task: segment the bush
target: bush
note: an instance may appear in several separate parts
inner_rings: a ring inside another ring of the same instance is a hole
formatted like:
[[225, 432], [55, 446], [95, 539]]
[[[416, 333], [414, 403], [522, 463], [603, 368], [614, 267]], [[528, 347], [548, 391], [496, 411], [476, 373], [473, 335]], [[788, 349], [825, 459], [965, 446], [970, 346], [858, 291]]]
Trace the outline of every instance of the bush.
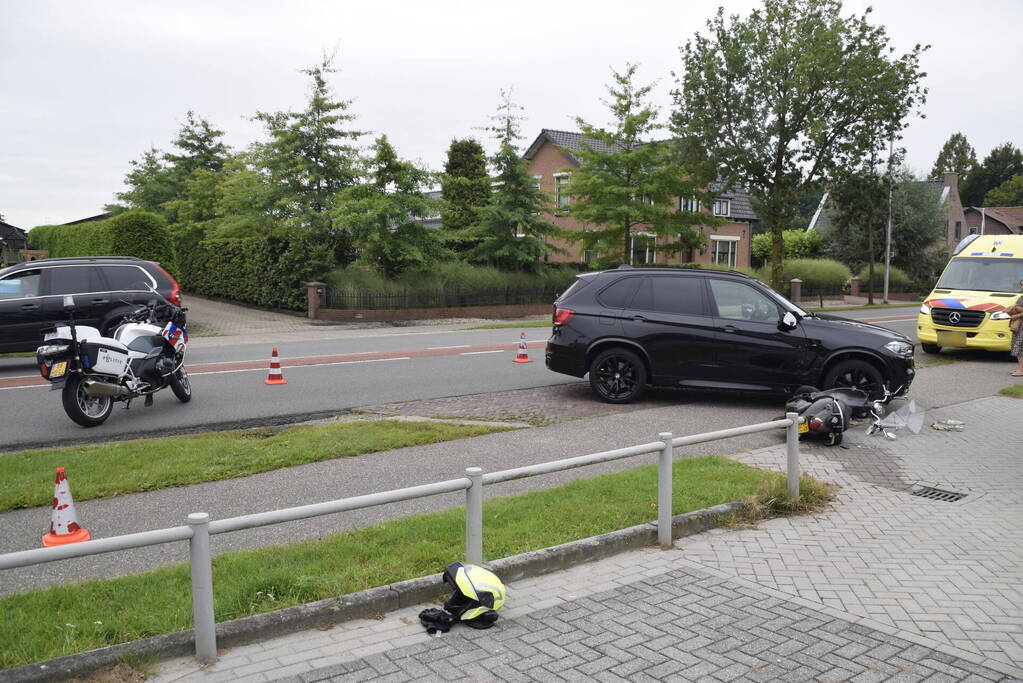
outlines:
[[[821, 236], [818, 231], [786, 230], [783, 233], [783, 256], [784, 260], [797, 259], [815, 259], [823, 254], [823, 245]], [[752, 242], [752, 255], [759, 262], [769, 261], [772, 255], [772, 235], [768, 233], [763, 233], [754, 236]]]
[[344, 293], [377, 294], [399, 294], [407, 290], [426, 291], [459, 291], [466, 292], [501, 289], [530, 289], [551, 287], [565, 289], [573, 282], [578, 271], [574, 267], [557, 264], [547, 264], [536, 274], [502, 271], [496, 268], [475, 266], [462, 262], [443, 262], [426, 271], [407, 271], [393, 279], [386, 279], [376, 271], [358, 266], [335, 269], [324, 278], [336, 291]]
[[[868, 282], [868, 267], [865, 267], [857, 274], [861, 281], [861, 291], [865, 291], [872, 286], [875, 292], [883, 289], [884, 283], [884, 268], [883, 264], [875, 264], [873, 282]], [[904, 271], [894, 266], [890, 266], [889, 273], [889, 286], [906, 290], [912, 284], [912, 278]]]
[[332, 262], [330, 248], [305, 236], [293, 236], [288, 238], [213, 239], [200, 242], [179, 255], [182, 287], [189, 292], [201, 295], [220, 297], [261, 306], [300, 310], [307, 308], [307, 283], [321, 278]]
[[33, 228], [29, 234], [29, 242], [34, 248], [47, 250], [49, 257], [98, 256], [131, 256], [147, 260], [158, 261], [171, 275], [177, 275], [178, 270], [170, 234], [162, 217], [153, 213], [142, 211], [128, 211], [105, 220], [69, 225], [50, 225]]
[[[783, 279], [786, 290], [791, 279], [798, 278], [803, 281], [802, 289], [803, 293], [837, 293], [841, 291], [847, 282], [852, 276], [850, 269], [840, 262], [827, 259], [793, 259], [784, 261]], [[770, 282], [770, 263], [759, 271], [759, 278], [766, 282]]]

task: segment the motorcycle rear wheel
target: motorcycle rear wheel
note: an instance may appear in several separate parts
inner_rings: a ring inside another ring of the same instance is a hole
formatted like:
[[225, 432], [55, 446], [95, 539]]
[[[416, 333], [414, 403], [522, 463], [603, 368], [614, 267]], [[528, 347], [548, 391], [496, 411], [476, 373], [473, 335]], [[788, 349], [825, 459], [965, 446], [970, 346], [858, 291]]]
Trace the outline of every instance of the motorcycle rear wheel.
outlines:
[[82, 383], [84, 379], [79, 375], [71, 375], [67, 380], [62, 393], [62, 403], [68, 417], [78, 424], [84, 427], [93, 427], [102, 424], [111, 414], [113, 406], [113, 400], [110, 396], [92, 397], [87, 394]]
[[192, 397], [190, 383], [187, 372], [184, 367], [182, 367], [169, 377], [169, 384], [172, 391], [181, 403], [188, 403]]

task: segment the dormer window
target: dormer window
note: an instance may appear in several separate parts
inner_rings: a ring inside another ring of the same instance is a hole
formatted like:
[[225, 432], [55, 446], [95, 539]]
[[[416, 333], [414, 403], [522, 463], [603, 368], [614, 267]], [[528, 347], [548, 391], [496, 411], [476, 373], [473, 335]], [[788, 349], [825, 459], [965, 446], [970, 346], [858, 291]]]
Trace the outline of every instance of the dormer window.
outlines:
[[712, 211], [713, 215], [718, 216], [728, 216], [730, 213], [730, 201], [726, 199], [716, 199], [713, 204]]

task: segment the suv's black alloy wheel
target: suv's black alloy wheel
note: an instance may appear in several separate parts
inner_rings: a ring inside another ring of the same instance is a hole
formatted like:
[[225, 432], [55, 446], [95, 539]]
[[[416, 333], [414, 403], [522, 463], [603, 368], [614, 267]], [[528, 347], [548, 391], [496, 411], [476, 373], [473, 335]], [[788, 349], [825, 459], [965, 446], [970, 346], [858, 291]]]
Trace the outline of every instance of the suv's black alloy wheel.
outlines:
[[621, 348], [614, 348], [600, 353], [594, 359], [589, 369], [590, 386], [600, 399], [606, 402], [616, 404], [628, 403], [637, 399], [645, 391], [647, 379], [645, 367], [641, 358], [634, 352]]

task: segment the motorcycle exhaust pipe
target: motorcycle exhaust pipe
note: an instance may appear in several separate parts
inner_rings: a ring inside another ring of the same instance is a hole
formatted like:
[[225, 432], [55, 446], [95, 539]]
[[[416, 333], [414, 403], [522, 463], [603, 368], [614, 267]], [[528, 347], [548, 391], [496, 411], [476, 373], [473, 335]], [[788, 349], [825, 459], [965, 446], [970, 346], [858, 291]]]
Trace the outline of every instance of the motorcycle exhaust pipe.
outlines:
[[121, 397], [129, 395], [130, 391], [124, 387], [106, 382], [90, 379], [85, 379], [82, 383], [85, 393], [92, 397]]

